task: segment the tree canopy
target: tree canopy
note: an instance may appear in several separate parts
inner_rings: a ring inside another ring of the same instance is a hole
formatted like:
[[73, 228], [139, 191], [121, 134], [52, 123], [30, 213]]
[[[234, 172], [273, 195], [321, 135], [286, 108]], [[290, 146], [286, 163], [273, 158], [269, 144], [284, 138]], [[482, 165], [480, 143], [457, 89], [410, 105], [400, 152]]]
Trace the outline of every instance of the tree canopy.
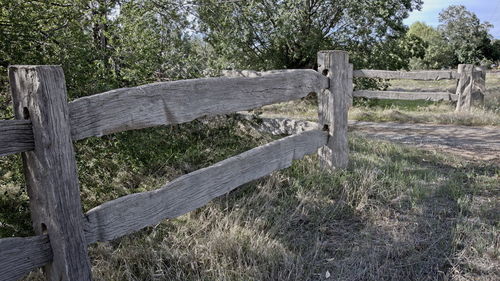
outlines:
[[195, 50], [200, 45], [189, 32], [190, 25], [187, 12], [179, 8], [184, 4], [182, 0], [165, 1], [157, 0], [62, 0], [43, 1], [0, 0], [0, 63], [3, 74], [8, 64], [59, 64], [63, 66], [70, 96], [75, 97], [91, 94], [113, 88], [134, 85], [154, 81], [170, 79], [188, 78], [200, 76], [204, 68], [193, 61], [204, 62]]
[[440, 28], [445, 39], [452, 48], [459, 63], [478, 63], [484, 58], [488, 56], [488, 49], [491, 45], [491, 35], [489, 34], [489, 30], [493, 26], [489, 23], [480, 21], [476, 14], [468, 10], [462, 5], [451, 5], [439, 14]]
[[[241, 68], [255, 67], [259, 69], [312, 67], [316, 59], [316, 53], [322, 49], [342, 49], [351, 51], [353, 59], [361, 66], [379, 65], [385, 68], [391, 60], [377, 61], [371, 58], [371, 49], [383, 47], [386, 51], [398, 46], [393, 41], [403, 36], [406, 30], [403, 21], [411, 11], [421, 7], [422, 0], [375, 0], [371, 1], [343, 0], [322, 1], [318, 0], [262, 0], [240, 1], [196, 0], [196, 12], [200, 29], [206, 41], [213, 46], [217, 54]], [[388, 41], [388, 46], [383, 45]]]
[[452, 48], [444, 38], [439, 30], [422, 22], [416, 22], [411, 25], [406, 36], [414, 36], [421, 39], [425, 45], [425, 53], [423, 57], [419, 57], [413, 56], [409, 66], [413, 69], [439, 69], [452, 66], [455, 62], [454, 52]]
[[417, 66], [421, 68], [439, 68], [466, 62], [477, 62], [485, 58], [492, 60], [500, 59], [499, 41], [492, 41], [488, 33], [489, 24], [480, 22], [478, 17], [461, 6], [452, 6], [440, 14], [441, 26], [437, 29], [418, 22], [409, 29], [402, 23], [410, 12], [421, 7], [423, 0], [283, 0], [56, 0], [46, 1], [0, 0], [0, 92], [6, 93], [6, 67], [10, 64], [59, 64], [63, 66], [69, 91], [72, 98], [104, 91], [109, 89], [159, 81], [191, 78], [216, 74], [220, 68], [243, 68], [259, 70], [282, 68], [314, 68], [317, 51], [324, 49], [342, 49], [350, 52], [351, 61], [359, 68], [404, 69]]

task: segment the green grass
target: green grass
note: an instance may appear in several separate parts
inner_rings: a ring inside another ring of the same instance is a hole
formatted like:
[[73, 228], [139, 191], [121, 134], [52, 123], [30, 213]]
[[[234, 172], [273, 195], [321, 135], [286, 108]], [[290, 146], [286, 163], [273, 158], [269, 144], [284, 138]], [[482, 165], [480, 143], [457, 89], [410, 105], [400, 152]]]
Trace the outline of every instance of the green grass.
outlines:
[[[293, 166], [243, 186], [197, 210], [173, 220], [165, 220], [159, 224], [108, 243], [96, 243], [89, 248], [95, 280], [324, 280], [328, 271], [331, 280], [492, 280], [500, 276], [498, 238], [500, 217], [498, 210], [500, 169], [492, 163], [470, 162], [460, 158], [381, 141], [369, 140], [351, 132], [350, 139], [350, 166], [344, 171], [323, 171], [314, 155], [294, 162]], [[235, 119], [216, 118], [175, 126], [128, 132], [77, 142], [76, 147], [84, 210], [89, 209], [108, 200], [131, 193], [154, 189], [178, 176], [195, 170], [275, 139], [257, 132]], [[0, 157], [0, 217], [2, 237], [30, 235], [29, 214], [19, 156]], [[35, 271], [26, 280], [41, 280], [41, 274]]]

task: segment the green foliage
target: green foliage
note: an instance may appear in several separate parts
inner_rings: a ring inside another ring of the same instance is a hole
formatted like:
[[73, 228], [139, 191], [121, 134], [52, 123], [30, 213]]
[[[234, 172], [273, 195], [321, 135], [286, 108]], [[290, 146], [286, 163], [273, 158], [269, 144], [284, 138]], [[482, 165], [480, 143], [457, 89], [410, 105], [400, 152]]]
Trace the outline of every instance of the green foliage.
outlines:
[[[206, 68], [206, 53], [201, 52], [204, 47], [189, 34], [190, 23], [187, 19], [187, 10], [181, 9], [183, 1], [131, 0], [122, 1], [114, 0], [85, 0], [71, 1], [67, 0], [45, 1], [0, 0], [0, 66], [6, 67], [10, 64], [58, 64], [63, 66], [70, 97], [75, 98], [119, 87], [130, 86], [155, 81], [197, 77], [201, 76]], [[1, 74], [5, 76], [5, 68], [3, 69]]]
[[105, 64], [107, 49], [101, 48], [97, 41], [98, 27], [103, 26], [105, 22], [99, 13], [100, 9], [96, 5], [97, 1], [86, 1], [82, 0], [76, 1], [60, 0], [47, 2], [43, 1], [1, 0], [0, 22], [2, 23], [0, 31], [0, 56], [4, 67], [10, 64], [59, 64], [64, 68], [69, 93], [73, 96], [79, 96], [86, 95], [114, 87], [112, 73], [108, 71]]
[[114, 22], [111, 40], [111, 44], [114, 48], [113, 58], [118, 67], [116, 69], [117, 75], [128, 84], [135, 85], [148, 82], [184, 79], [188, 78], [199, 77], [207, 73], [203, 72], [208, 68], [206, 54], [203, 50], [203, 43], [189, 35], [188, 30], [193, 26], [187, 18], [188, 11], [182, 7], [182, 1], [129, 0], [122, 3], [119, 15]]
[[386, 69], [393, 70], [408, 69], [409, 63], [409, 58], [422, 58], [425, 54], [425, 46], [424, 41], [417, 37], [412, 35], [408, 35], [397, 38], [392, 38], [388, 39], [374, 47], [370, 58], [377, 63], [371, 68], [380, 69]]
[[444, 37], [451, 46], [459, 63], [467, 63], [478, 64], [485, 56], [485, 50], [491, 43], [491, 37], [488, 32], [492, 25], [487, 22], [482, 23], [479, 19], [473, 12], [469, 11], [463, 5], [454, 5], [450, 6], [439, 14], [440, 28]]
[[0, 237], [21, 236], [28, 236], [34, 234], [31, 225], [28, 197], [26, 189], [20, 155], [12, 155], [5, 157], [0, 157]]
[[486, 48], [486, 58], [494, 62], [500, 63], [500, 40], [497, 39], [492, 41], [491, 45]]
[[[196, 8], [200, 31], [206, 35], [205, 40], [213, 46], [216, 53], [228, 61], [227, 67], [262, 69], [285, 68], [312, 68], [316, 61], [316, 53], [322, 49], [342, 49], [350, 51], [354, 62], [359, 67], [367, 67], [374, 64], [382, 65], [386, 68], [397, 68], [399, 64], [392, 65], [376, 56], [371, 57], [371, 49], [383, 47], [384, 51], [393, 49], [382, 43], [388, 38], [399, 38], [405, 31], [402, 20], [408, 16], [408, 12], [421, 6], [421, 0], [413, 0], [359, 1], [355, 0], [315, 1], [289, 0], [285, 1], [273, 0], [234, 1], [198, 0]], [[395, 43], [389, 42], [389, 46]]]
[[452, 47], [445, 40], [445, 39], [439, 30], [428, 25], [422, 22], [416, 22], [410, 26], [407, 36], [413, 36], [422, 40], [426, 44], [425, 55], [421, 57], [412, 56], [410, 63], [410, 69], [439, 69], [449, 67], [455, 64], [455, 56]]

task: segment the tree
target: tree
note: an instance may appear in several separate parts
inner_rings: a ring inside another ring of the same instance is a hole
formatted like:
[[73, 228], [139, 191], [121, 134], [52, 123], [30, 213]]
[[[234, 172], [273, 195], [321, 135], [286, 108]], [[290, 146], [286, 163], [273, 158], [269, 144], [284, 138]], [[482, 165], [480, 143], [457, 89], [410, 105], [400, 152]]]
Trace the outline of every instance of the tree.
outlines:
[[113, 36], [110, 41], [114, 51], [112, 59], [115, 65], [115, 70], [128, 85], [134, 85], [147, 82], [192, 78], [201, 76], [206, 67], [205, 61], [202, 57], [204, 53], [198, 52], [200, 42], [187, 32], [191, 29], [191, 22], [187, 19], [189, 10], [184, 9], [182, 1], [140, 0], [121, 1], [120, 12], [115, 21]]
[[451, 46], [459, 63], [479, 63], [485, 56], [485, 51], [491, 43], [491, 39], [489, 34], [489, 30], [493, 26], [487, 22], [482, 23], [474, 13], [469, 11], [462, 5], [451, 5], [439, 14], [439, 20], [441, 24], [439, 27], [443, 34], [446, 40]]
[[[182, 9], [183, 0], [62, 0], [43, 1], [0, 0], [0, 75], [6, 76], [6, 67], [10, 64], [60, 64], [64, 69], [69, 95], [73, 98], [96, 93], [119, 87], [130, 86], [160, 80], [197, 77], [204, 69], [206, 63], [196, 63], [199, 44], [189, 33], [191, 23], [187, 19], [188, 11]], [[0, 78], [0, 92], [6, 96], [6, 81]]]
[[425, 54], [422, 58], [412, 57], [410, 65], [411, 69], [440, 69], [445, 67], [449, 67], [455, 64], [455, 56], [452, 47], [445, 40], [445, 39], [439, 30], [428, 25], [422, 22], [415, 22], [410, 27], [406, 36], [414, 36], [420, 38], [425, 44]]
[[489, 51], [489, 54], [492, 61], [496, 62], [500, 62], [500, 40], [497, 39], [492, 42], [491, 47]]
[[366, 67], [377, 64], [385, 68], [391, 68], [383, 61], [374, 61], [371, 57], [371, 49], [383, 45], [384, 40], [392, 40], [401, 37], [406, 31], [403, 21], [413, 9], [420, 8], [422, 0], [376, 0], [372, 1], [344, 0], [321, 1], [317, 0], [257, 0], [241, 1], [195, 0], [199, 31], [203, 34], [206, 41], [213, 46], [216, 53], [226, 59], [232, 67], [261, 69], [282, 68], [310, 68], [315, 64], [317, 52], [322, 49], [342, 49], [350, 51], [357, 67]]
[[11, 64], [59, 64], [63, 67], [70, 96], [74, 97], [86, 95], [111, 88], [116, 85], [112, 74], [106, 67], [107, 57], [109, 57], [107, 46], [101, 47], [103, 42], [95, 35], [105, 34], [99, 31], [94, 27], [100, 26], [108, 20], [102, 14], [96, 13], [96, 9], [103, 9], [103, 4], [99, 5], [100, 2], [111, 3], [105, 0], [100, 1], [82, 0], [73, 1], [67, 0], [41, 1], [7, 0], [1, 0], [0, 24], [0, 56], [5, 67]]

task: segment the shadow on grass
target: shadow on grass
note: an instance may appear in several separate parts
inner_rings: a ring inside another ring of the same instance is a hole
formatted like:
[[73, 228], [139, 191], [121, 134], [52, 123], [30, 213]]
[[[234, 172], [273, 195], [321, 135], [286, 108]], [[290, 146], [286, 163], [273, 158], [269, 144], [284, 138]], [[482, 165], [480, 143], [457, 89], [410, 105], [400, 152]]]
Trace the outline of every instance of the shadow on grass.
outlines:
[[[457, 224], [472, 211], [463, 206], [464, 199], [482, 192], [495, 192], [493, 187], [487, 189], [498, 175], [498, 166], [464, 161], [443, 155], [382, 141], [369, 140], [354, 134], [350, 134], [351, 164], [347, 170], [332, 172], [321, 170], [315, 155], [296, 162], [289, 168], [243, 186], [230, 193], [187, 215], [157, 225], [109, 243], [99, 243], [91, 247], [94, 276], [98, 280], [444, 280], [464, 264], [455, 261], [467, 244], [466, 237], [457, 242]], [[96, 192], [105, 193], [108, 186], [121, 185], [129, 179], [116, 183], [101, 181], [101, 177], [119, 173], [115, 171], [97, 175], [92, 172], [107, 166], [99, 161], [105, 161], [111, 170], [123, 166], [137, 169], [126, 173], [147, 176], [156, 175], [158, 169], [166, 169], [159, 158], [174, 157], [165, 161], [176, 167], [177, 173], [182, 174], [256, 146], [262, 141], [239, 131], [237, 124], [192, 128], [185, 131], [144, 133], [138, 142], [133, 132], [123, 139], [110, 137], [98, 151], [107, 153], [103, 159], [84, 167], [89, 175], [82, 178], [88, 188], [89, 196]], [[490, 206], [477, 214], [489, 222], [496, 217], [491, 215], [496, 209]], [[81, 147], [82, 160], [95, 157], [95, 152]], [[143, 149], [146, 140], [155, 144], [157, 153]], [[128, 192], [140, 190], [141, 183], [130, 184]], [[33, 274], [28, 280], [38, 280], [39, 275]], [[207, 157], [207, 148], [216, 158]], [[173, 176], [160, 173], [159, 179]], [[175, 151], [162, 151], [176, 145]], [[485, 276], [491, 273], [481, 271]]]
[[[328, 275], [335, 280], [444, 280], [452, 275], [450, 268], [456, 270], [454, 260], [460, 248], [456, 241], [456, 227], [465, 211], [459, 204], [460, 200], [477, 192], [475, 176], [493, 177], [498, 172], [497, 167], [476, 163], [468, 163], [449, 159], [445, 156], [379, 141], [368, 141], [355, 136], [351, 142], [352, 162], [348, 170], [324, 175], [315, 164], [308, 160], [299, 161], [291, 168], [279, 173], [287, 179], [281, 197], [290, 205], [279, 213], [275, 212], [260, 217], [270, 219], [268, 225], [277, 223], [282, 231], [273, 233], [283, 245], [297, 256], [303, 257], [307, 265], [297, 280], [324, 280]], [[249, 190], [237, 191], [231, 195], [237, 201], [239, 196], [248, 196]], [[248, 208], [247, 212], [257, 212], [259, 206], [239, 205]], [[276, 206], [283, 206], [278, 201]]]

